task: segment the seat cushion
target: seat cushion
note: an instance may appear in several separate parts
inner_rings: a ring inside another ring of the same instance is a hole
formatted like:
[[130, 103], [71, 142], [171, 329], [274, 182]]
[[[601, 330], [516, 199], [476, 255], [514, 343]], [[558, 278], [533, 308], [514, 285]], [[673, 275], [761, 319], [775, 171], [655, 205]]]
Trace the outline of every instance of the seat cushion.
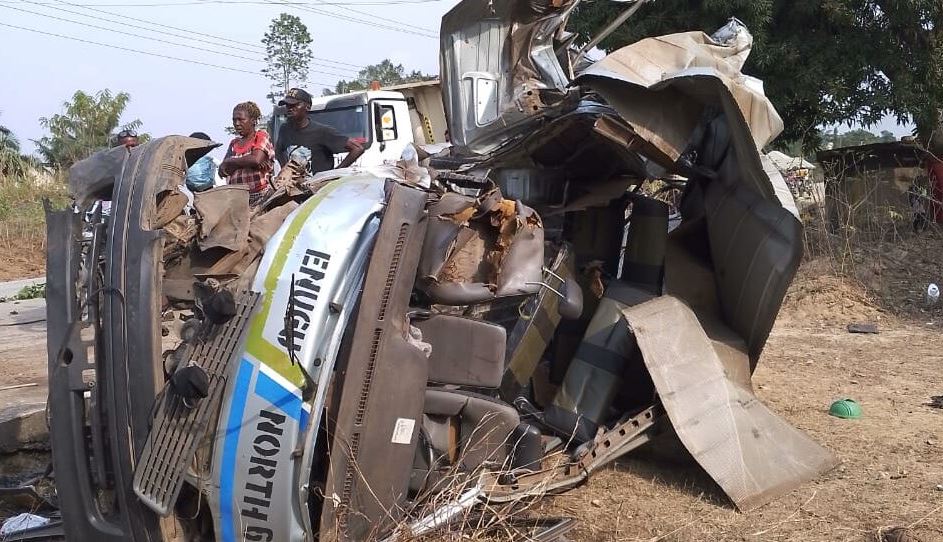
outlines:
[[[448, 454], [451, 447], [456, 454], [461, 470], [472, 471], [486, 461], [505, 462], [514, 444], [510, 440], [511, 433], [520, 423], [519, 414], [513, 407], [499, 400], [471, 392], [430, 387], [426, 391], [424, 413], [429, 424], [426, 428], [434, 449], [441, 454]], [[458, 430], [454, 442], [449, 442], [450, 436], [449, 424], [456, 424]]]

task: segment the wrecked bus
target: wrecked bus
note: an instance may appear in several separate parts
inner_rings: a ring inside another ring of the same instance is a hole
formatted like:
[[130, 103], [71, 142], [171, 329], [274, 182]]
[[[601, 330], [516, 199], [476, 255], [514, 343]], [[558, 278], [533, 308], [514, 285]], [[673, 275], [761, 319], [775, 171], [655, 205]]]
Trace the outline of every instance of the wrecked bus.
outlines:
[[[271, 197], [251, 209], [245, 189], [230, 185], [195, 194], [191, 210], [180, 190], [187, 166], [213, 148], [205, 141], [173, 136], [96, 155], [70, 170], [75, 208], [48, 211], [48, 331], [51, 440], [59, 501], [66, 530], [73, 540], [395, 540], [431, 533], [479, 513], [572, 488], [605, 464], [644, 445], [694, 458], [742, 511], [760, 506], [834, 466], [834, 456], [764, 406], [753, 394], [751, 377], [801, 255], [801, 226], [786, 184], [758, 153], [783, 127], [758, 82], [740, 73], [753, 39], [735, 19], [712, 36], [695, 32], [645, 39], [590, 63], [578, 53], [564, 23], [578, 2], [464, 0], [442, 19], [441, 91], [454, 147], [447, 158], [433, 156], [427, 166], [406, 158], [399, 165], [328, 171], [309, 178], [303, 164], [291, 163], [279, 174]], [[110, 217], [79, 213], [99, 198], [112, 200]], [[561, 531], [556, 523], [539, 535], [549, 541]]]

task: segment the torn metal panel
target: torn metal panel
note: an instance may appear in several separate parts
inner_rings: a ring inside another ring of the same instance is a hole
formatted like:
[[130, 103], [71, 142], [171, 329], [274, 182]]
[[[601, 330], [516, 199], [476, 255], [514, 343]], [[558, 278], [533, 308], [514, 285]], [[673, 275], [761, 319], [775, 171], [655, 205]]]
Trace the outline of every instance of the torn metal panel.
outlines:
[[835, 466], [838, 461], [833, 455], [771, 411], [754, 396], [751, 390], [727, 377], [717, 351], [692, 310], [677, 298], [665, 296], [624, 310], [623, 314], [638, 344], [668, 416], [681, 441], [696, 460], [719, 485], [741, 511], [752, 510], [783, 495]]
[[788, 211], [798, 219], [800, 218], [798, 209], [792, 192], [788, 186], [780, 171], [767, 154], [761, 154], [761, 159], [764, 171], [769, 178], [774, 190], [775, 195], [784, 209]]
[[542, 115], [565, 97], [571, 75], [569, 66], [562, 66], [556, 53], [558, 32], [579, 0], [512, 0], [497, 2], [486, 0], [463, 0], [443, 17], [441, 29], [441, 73], [443, 102], [449, 123], [451, 142], [460, 154], [485, 154], [525, 134], [523, 126]]
[[187, 195], [180, 191], [179, 187], [176, 186], [171, 189], [158, 194], [157, 199], [157, 207], [153, 223], [154, 228], [163, 228], [173, 221], [182, 214], [189, 201]]
[[704, 193], [704, 208], [706, 215], [706, 232], [721, 315], [725, 323], [746, 341], [753, 372], [774, 323], [789, 285], [796, 274], [802, 255], [802, 224], [774, 199], [767, 199], [742, 186], [734, 186], [715, 181], [708, 183]]
[[257, 262], [264, 250], [266, 244], [287, 218], [299, 205], [292, 200], [280, 206], [254, 217], [248, 225], [248, 238], [241, 249], [234, 251], [221, 248], [214, 248], [206, 251], [191, 253], [190, 272], [197, 277], [214, 277], [242, 275], [253, 263]]
[[[749, 51], [751, 40], [745, 27], [732, 23], [712, 38], [698, 31], [646, 39], [614, 52], [580, 74], [577, 82], [600, 93], [643, 139], [653, 144], [674, 161], [692, 146], [708, 156], [698, 156], [698, 163], [719, 172], [729, 146], [736, 151], [736, 175], [728, 180], [746, 183], [766, 197], [774, 197], [775, 190], [766, 174], [757, 149], [767, 145], [782, 131], [782, 120], [756, 80], [742, 74], [740, 69]], [[726, 119], [726, 129], [718, 133], [705, 124], [716, 118]]]
[[[687, 96], [672, 108], [689, 101], [703, 106], [712, 105], [711, 92], [701, 96], [696, 86], [680, 84], [678, 80], [697, 78], [715, 78], [722, 82], [738, 107], [749, 128], [757, 147], [762, 148], [772, 141], [783, 129], [783, 121], [763, 92], [761, 83], [754, 78], [744, 75], [741, 70], [752, 47], [752, 37], [740, 21], [734, 20], [712, 36], [699, 32], [688, 32], [645, 39], [613, 52], [580, 74], [577, 82], [588, 82], [583, 77], [599, 77], [619, 80], [654, 91], [677, 85], [678, 91]], [[664, 134], [666, 126], [680, 124], [681, 116], [636, 116], [627, 120], [647, 139], [652, 135]], [[686, 142], [665, 138], [671, 149], [679, 154]], [[657, 114], [670, 114], [670, 109], [661, 107]]]

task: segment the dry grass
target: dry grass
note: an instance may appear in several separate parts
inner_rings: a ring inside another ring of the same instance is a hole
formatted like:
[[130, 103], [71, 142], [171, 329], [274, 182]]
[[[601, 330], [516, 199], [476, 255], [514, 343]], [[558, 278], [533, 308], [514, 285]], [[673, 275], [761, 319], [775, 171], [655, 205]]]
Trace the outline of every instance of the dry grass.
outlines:
[[[805, 259], [792, 286], [754, 377], [758, 397], [773, 410], [834, 452], [841, 459], [841, 466], [772, 503], [749, 513], [738, 513], [717, 486], [695, 463], [673, 463], [651, 452], [638, 451], [592, 477], [583, 488], [541, 502], [540, 513], [573, 516], [580, 520], [571, 540], [616, 542], [641, 541], [723, 541], [882, 542], [897, 527], [908, 530], [914, 542], [943, 542], [943, 432], [943, 411], [928, 406], [929, 396], [943, 394], [943, 350], [943, 305], [925, 306], [923, 295], [929, 282], [943, 282], [943, 234], [935, 227], [916, 236], [910, 228], [909, 220], [877, 206], [858, 206], [856, 218], [867, 227], [827, 228], [823, 208], [807, 202], [803, 214], [806, 224]], [[852, 397], [864, 406], [864, 418], [853, 421], [829, 417], [826, 410], [833, 399]], [[851, 335], [844, 328], [851, 322], [873, 322], [879, 325], [879, 335]]]
[[[639, 450], [594, 475], [583, 486], [569, 492], [494, 509], [478, 507], [424, 540], [528, 540], [509, 528], [514, 517], [567, 516], [579, 519], [570, 540], [611, 542], [724, 541], [883, 542], [897, 528], [908, 531], [912, 542], [943, 542], [943, 460], [943, 412], [926, 405], [930, 396], [943, 393], [941, 340], [943, 305], [927, 308], [922, 299], [928, 282], [943, 282], [943, 234], [937, 227], [916, 235], [910, 228], [909, 217], [878, 206], [858, 206], [856, 218], [867, 227], [827, 228], [821, 202], [804, 205], [806, 258], [789, 293], [754, 379], [761, 400], [841, 458], [841, 466], [772, 503], [750, 513], [738, 513], [721, 490], [696, 464], [669, 460], [651, 450]], [[865, 408], [865, 417], [855, 422], [827, 416], [828, 406], [835, 398], [854, 397]], [[851, 322], [877, 322], [882, 333], [873, 336], [851, 335], [844, 328]], [[441, 505], [467, 488], [467, 481], [426, 504]]]
[[44, 183], [0, 177], [0, 260], [6, 264], [0, 268], [0, 280], [9, 280], [43, 275], [45, 271], [45, 218], [42, 200], [47, 198], [60, 205], [67, 201], [67, 194], [64, 177], [58, 176], [54, 182]]

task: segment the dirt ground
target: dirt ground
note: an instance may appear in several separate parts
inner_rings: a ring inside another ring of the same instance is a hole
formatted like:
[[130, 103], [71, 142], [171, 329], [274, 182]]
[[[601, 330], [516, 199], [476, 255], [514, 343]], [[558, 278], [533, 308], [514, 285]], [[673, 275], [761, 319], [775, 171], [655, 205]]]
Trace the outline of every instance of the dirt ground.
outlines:
[[[879, 264], [865, 258], [878, 273], [872, 289], [834, 275], [822, 260], [805, 263], [791, 288], [753, 379], [758, 395], [768, 406], [836, 454], [841, 462], [837, 468], [779, 500], [748, 513], [737, 512], [717, 486], [696, 465], [670, 464], [641, 452], [592, 477], [584, 487], [554, 498], [544, 510], [580, 519], [572, 541], [785, 541], [820, 542], [881, 540], [878, 534], [892, 527], [909, 527], [916, 541], [943, 542], [943, 409], [930, 407], [930, 396], [943, 395], [943, 307], [924, 309], [923, 296], [929, 275], [943, 280], [943, 242], [939, 238], [917, 239], [912, 244], [919, 250]], [[826, 414], [832, 400], [851, 397], [861, 404], [864, 416], [858, 420], [843, 420]], [[846, 326], [852, 322], [878, 324], [879, 335], [848, 334]]]
[[[851, 542], [880, 540], [877, 533], [892, 527], [910, 527], [920, 542], [943, 542], [943, 410], [929, 406], [930, 396], [943, 395], [943, 304], [926, 310], [922, 299], [928, 280], [943, 282], [943, 238], [937, 236], [910, 240], [898, 251], [860, 252], [849, 260], [859, 280], [840, 279], [834, 272], [835, 261], [817, 260], [805, 263], [790, 291], [754, 378], [758, 396], [771, 408], [835, 453], [841, 460], [839, 467], [772, 503], [750, 513], [738, 513], [711, 480], [695, 465], [664, 462], [641, 451], [594, 475], [585, 486], [543, 502], [538, 508], [541, 513], [577, 517], [578, 528], [568, 536], [574, 541], [754, 541]], [[5, 348], [0, 348], [0, 386], [44, 380], [45, 353], [30, 329], [7, 330]], [[43, 272], [41, 258], [18, 260], [4, 248], [0, 278], [31, 276]], [[842, 420], [826, 414], [831, 401], [851, 397], [862, 405], [864, 416], [859, 420]], [[845, 327], [851, 322], [876, 322], [881, 332], [876, 335], [849, 334]]]
[[6, 238], [0, 234], [0, 277], [0, 281], [6, 281], [18, 279], [45, 276], [45, 247], [44, 240], [39, 237], [30, 238], [16, 237]]

